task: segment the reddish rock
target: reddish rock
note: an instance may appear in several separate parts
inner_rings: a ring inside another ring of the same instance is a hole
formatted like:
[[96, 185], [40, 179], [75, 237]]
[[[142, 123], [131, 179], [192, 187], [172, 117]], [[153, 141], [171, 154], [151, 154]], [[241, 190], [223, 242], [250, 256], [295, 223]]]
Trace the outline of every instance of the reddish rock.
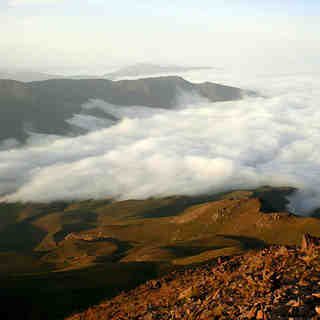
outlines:
[[[182, 319], [189, 320], [236, 319], [243, 320], [252, 319], [269, 320], [300, 319], [320, 319], [320, 280], [319, 276], [320, 266], [320, 256], [317, 252], [318, 240], [310, 236], [305, 236], [302, 248], [274, 246], [257, 251], [252, 251], [240, 256], [221, 258], [201, 266], [188, 268], [177, 271], [160, 279], [149, 282], [127, 293], [122, 294], [87, 311], [71, 317], [72, 320], [115, 320], [126, 319], [147, 320], [152, 319], [171, 320]], [[305, 261], [305, 250], [309, 251], [312, 247], [312, 259]]]
[[319, 238], [311, 236], [311, 235], [307, 233], [303, 235], [301, 243], [301, 251], [307, 253], [305, 254], [310, 254], [314, 249], [319, 248], [320, 248], [320, 242]]

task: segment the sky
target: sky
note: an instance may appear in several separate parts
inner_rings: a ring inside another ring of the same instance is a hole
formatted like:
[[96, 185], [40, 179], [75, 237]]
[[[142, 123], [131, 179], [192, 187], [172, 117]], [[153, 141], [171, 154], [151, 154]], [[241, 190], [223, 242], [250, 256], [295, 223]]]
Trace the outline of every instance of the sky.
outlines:
[[85, 72], [102, 74], [110, 68], [141, 62], [149, 62], [161, 64], [196, 65], [208, 65], [216, 67], [246, 69], [264, 71], [275, 70], [285, 72], [294, 68], [297, 71], [320, 70], [318, 59], [320, 53], [319, 30], [320, 2], [313, 0], [252, 1], [248, 0], [201, 0], [197, 1], [183, 0], [124, 0], [114, 1], [92, 0], [0, 0], [0, 26], [2, 31], [0, 41], [0, 69], [22, 68], [53, 73], [80, 73]]

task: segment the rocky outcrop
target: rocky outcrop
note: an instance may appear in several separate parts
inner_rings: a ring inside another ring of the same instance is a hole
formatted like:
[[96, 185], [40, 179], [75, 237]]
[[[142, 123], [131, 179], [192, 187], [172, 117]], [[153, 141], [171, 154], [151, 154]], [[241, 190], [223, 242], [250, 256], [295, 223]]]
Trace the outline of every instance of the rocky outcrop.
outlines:
[[110, 320], [123, 319], [161, 319], [165, 320], [174, 319], [187, 319], [191, 320], [214, 319], [319, 319], [320, 313], [320, 271], [319, 239], [305, 234], [302, 241], [302, 248], [281, 246], [273, 246], [257, 251], [252, 251], [240, 256], [219, 259], [200, 267], [195, 267], [173, 272], [156, 281], [150, 281], [134, 290], [120, 295], [113, 299], [91, 308], [87, 311], [69, 318], [73, 320], [106, 319]]
[[320, 247], [320, 238], [314, 237], [307, 233], [303, 235], [301, 245], [301, 251], [307, 254], [311, 254], [315, 249], [319, 249]]
[[100, 232], [96, 234], [78, 234], [71, 232], [63, 239], [66, 240], [75, 240], [92, 241], [99, 241], [110, 238], [110, 237], [105, 236]]
[[183, 224], [188, 223], [206, 217], [210, 220], [214, 222], [229, 216], [236, 210], [242, 208], [242, 211], [248, 211], [249, 209], [255, 212], [259, 212], [261, 206], [259, 199], [251, 198], [253, 199], [245, 198], [239, 200], [229, 200], [231, 199], [209, 202], [202, 204], [193, 206], [184, 211], [181, 215], [172, 218], [172, 223]]

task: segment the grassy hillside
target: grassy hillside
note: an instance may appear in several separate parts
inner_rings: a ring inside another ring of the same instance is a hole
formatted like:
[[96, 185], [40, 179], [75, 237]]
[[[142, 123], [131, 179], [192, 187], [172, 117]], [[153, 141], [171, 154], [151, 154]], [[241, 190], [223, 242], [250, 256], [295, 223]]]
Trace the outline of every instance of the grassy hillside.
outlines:
[[[297, 217], [285, 210], [288, 201], [286, 197], [295, 190], [291, 188], [278, 188], [264, 187], [256, 190], [242, 190], [225, 193], [195, 197], [177, 196], [158, 199], [115, 201], [108, 199], [96, 201], [92, 200], [73, 202], [0, 204], [0, 274], [6, 289], [4, 295], [9, 299], [16, 299], [17, 295], [23, 299], [32, 291], [30, 304], [36, 309], [37, 299], [41, 297], [42, 307], [50, 305], [54, 296], [61, 295], [65, 302], [57, 302], [55, 314], [52, 319], [60, 312], [65, 315], [77, 309], [98, 303], [102, 298], [116, 294], [119, 290], [131, 287], [172, 270], [188, 266], [201, 264], [221, 256], [229, 256], [275, 244], [295, 245], [300, 242], [302, 234], [307, 232], [320, 237], [320, 219]], [[38, 284], [43, 280], [48, 284], [45, 290]], [[31, 319], [38, 319], [36, 315]]]

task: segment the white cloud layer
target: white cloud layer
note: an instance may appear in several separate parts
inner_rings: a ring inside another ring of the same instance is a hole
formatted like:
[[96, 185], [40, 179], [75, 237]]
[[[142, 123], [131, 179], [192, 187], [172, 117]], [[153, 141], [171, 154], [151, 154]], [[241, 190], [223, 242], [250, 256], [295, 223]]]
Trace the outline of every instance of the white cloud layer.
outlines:
[[59, 3], [63, 2], [65, 0], [9, 0], [8, 3], [8, 5], [14, 7], [28, 5], [43, 5]]
[[[206, 74], [202, 71], [185, 74], [189, 80], [210, 80], [259, 90], [264, 97], [244, 99], [240, 101], [219, 103], [197, 102], [175, 110], [158, 110], [139, 107], [129, 108], [115, 108], [100, 101], [89, 102], [85, 107], [90, 109], [90, 103], [97, 107], [106, 108], [117, 117], [124, 118], [120, 122], [106, 129], [100, 129], [83, 136], [72, 138], [52, 138], [41, 144], [34, 139], [25, 148], [0, 151], [0, 194], [10, 201], [22, 200], [45, 201], [60, 199], [75, 199], [108, 197], [127, 198], [140, 198], [178, 194], [194, 194], [240, 188], [249, 188], [264, 185], [285, 185], [299, 187], [302, 191], [292, 201], [292, 205], [301, 213], [320, 206], [320, 107], [319, 74], [276, 75], [248, 77], [224, 73]], [[102, 124], [98, 121], [79, 117], [73, 120], [87, 127], [92, 123], [95, 130]]]

